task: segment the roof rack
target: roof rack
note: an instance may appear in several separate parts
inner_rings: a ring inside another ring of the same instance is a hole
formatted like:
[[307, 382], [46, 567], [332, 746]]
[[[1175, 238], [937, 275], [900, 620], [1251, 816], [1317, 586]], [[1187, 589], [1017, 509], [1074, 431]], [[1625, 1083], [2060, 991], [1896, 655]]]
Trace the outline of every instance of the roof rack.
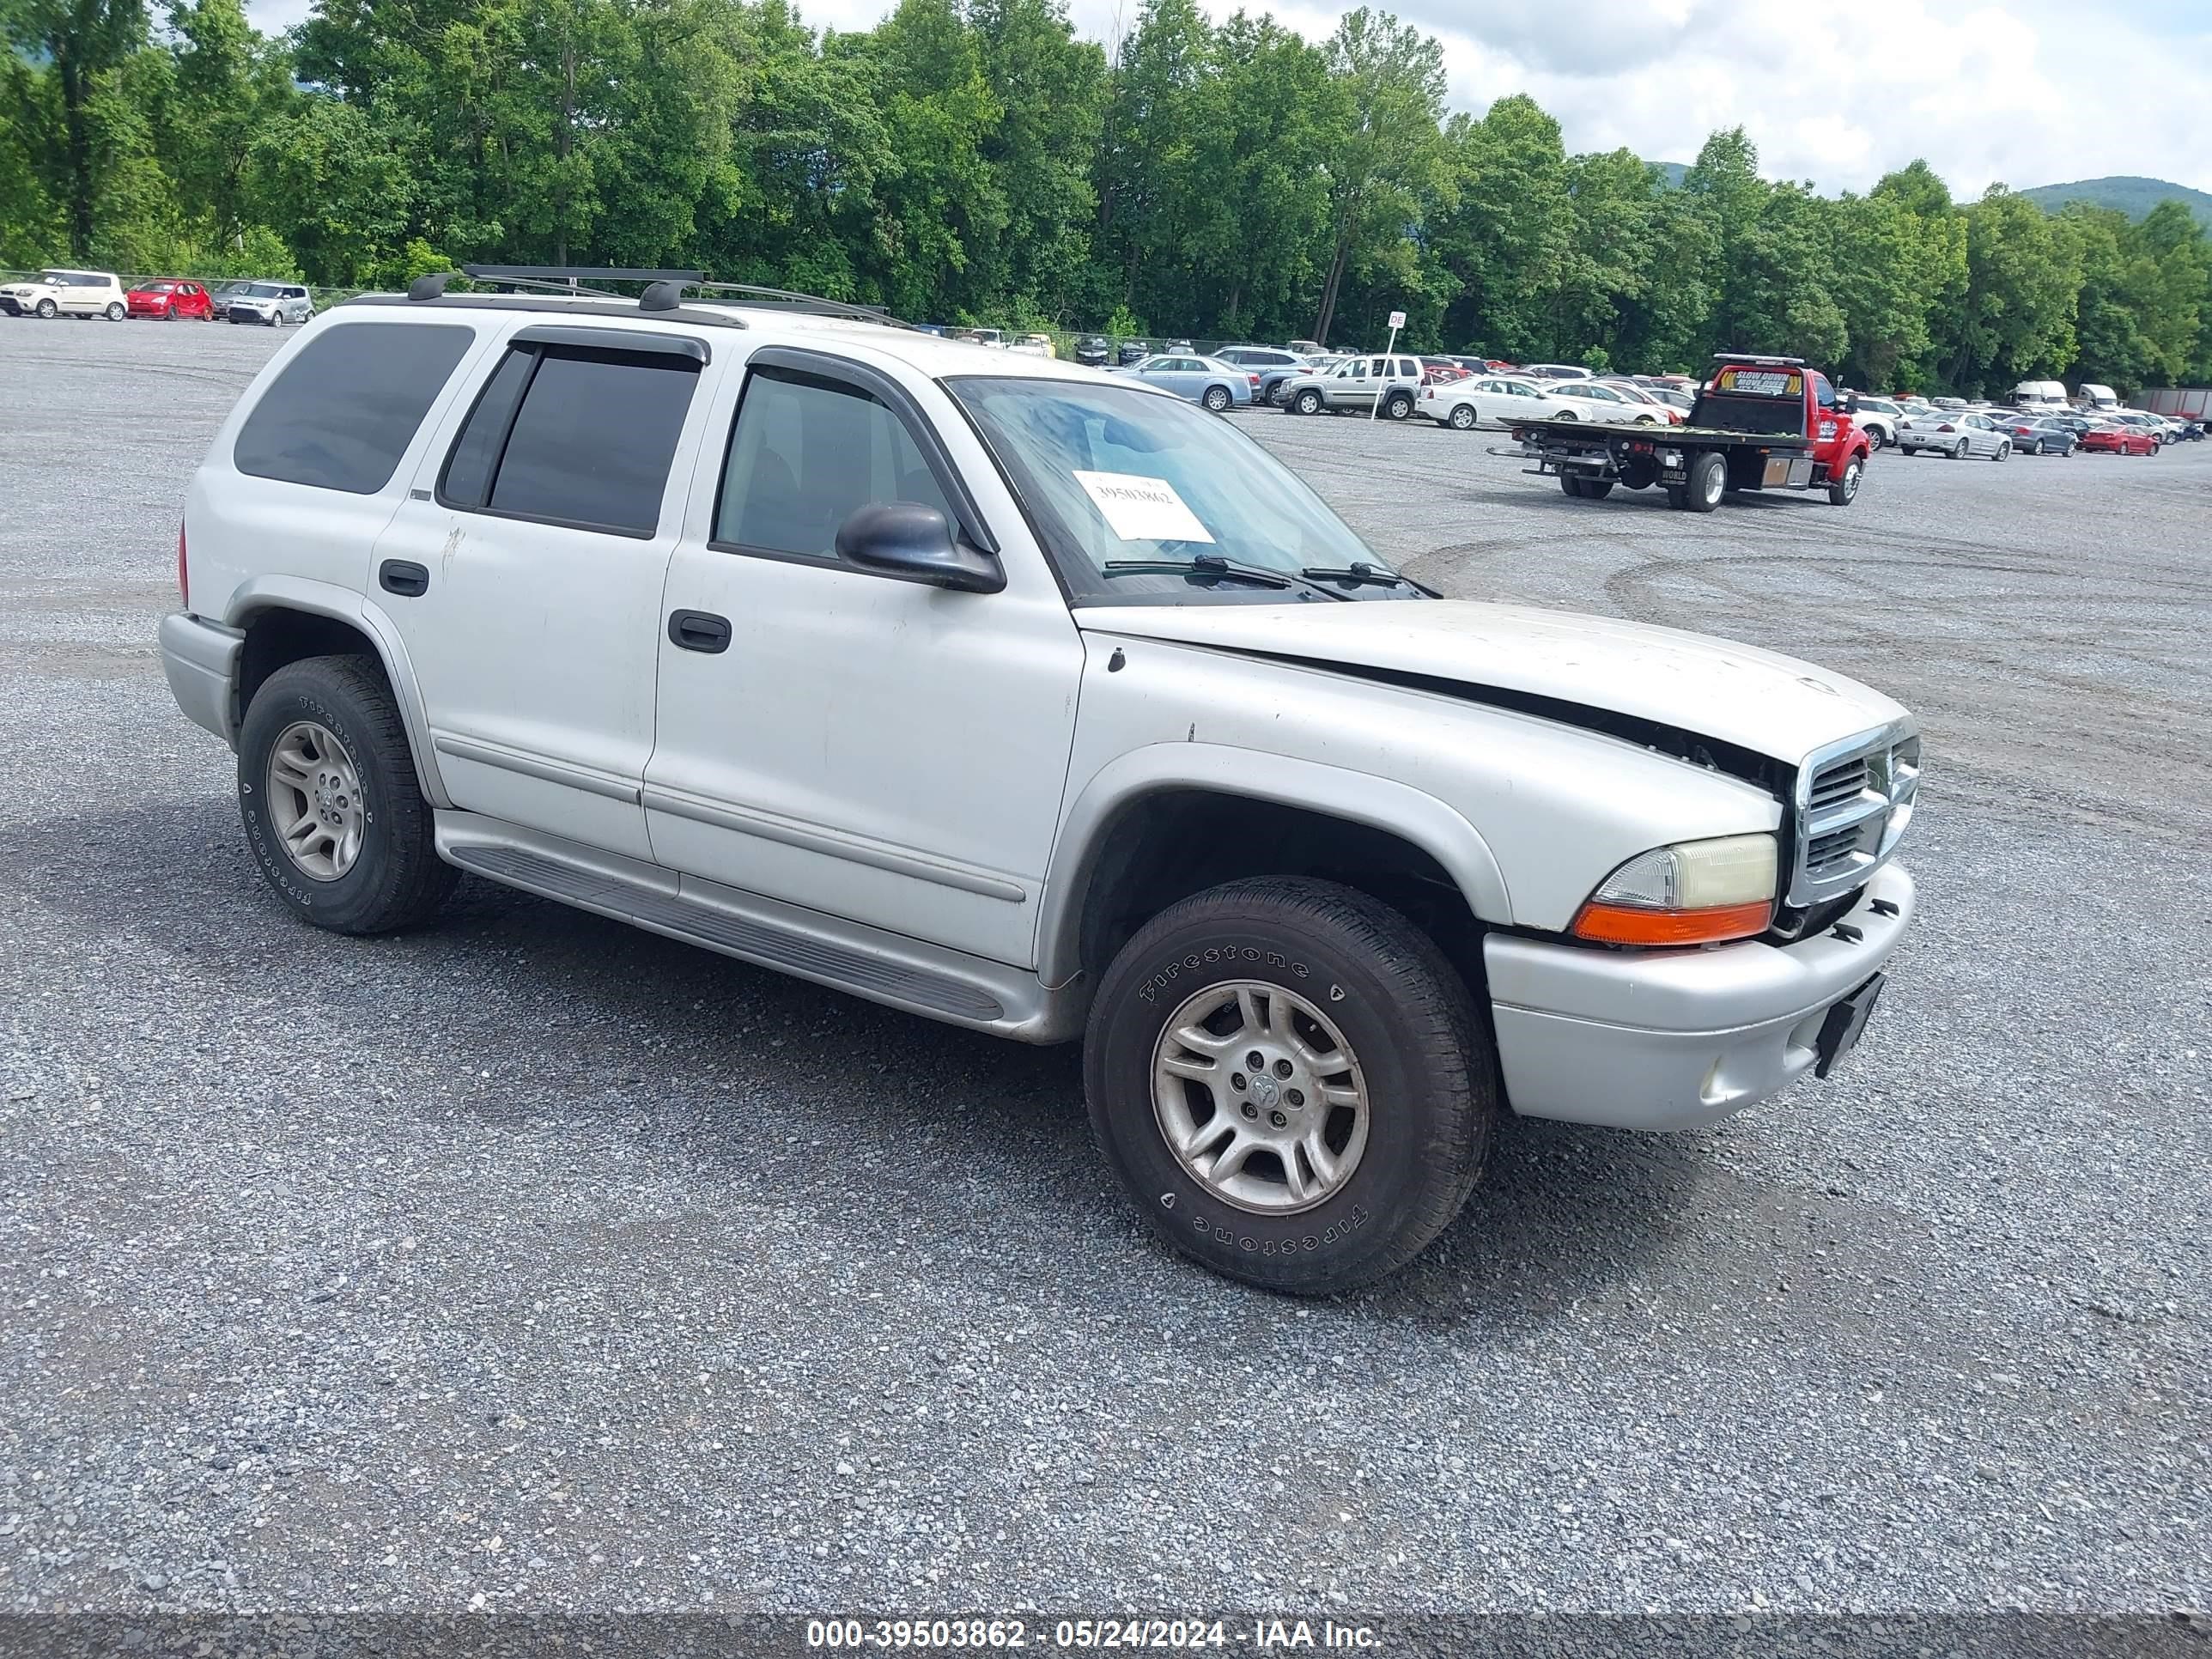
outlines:
[[891, 314], [885, 307], [836, 301], [799, 292], [754, 284], [708, 282], [702, 278], [687, 281], [684, 285], [706, 294], [726, 293], [775, 302], [794, 309], [831, 317], [844, 317], [913, 331], [916, 326]]

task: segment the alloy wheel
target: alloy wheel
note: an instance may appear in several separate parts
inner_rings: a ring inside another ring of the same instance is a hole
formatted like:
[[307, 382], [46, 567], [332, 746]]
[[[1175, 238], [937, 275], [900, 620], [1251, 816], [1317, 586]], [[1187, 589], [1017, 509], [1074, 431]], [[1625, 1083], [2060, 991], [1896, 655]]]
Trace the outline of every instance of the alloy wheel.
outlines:
[[1367, 1148], [1371, 1119], [1366, 1082], [1357, 1057], [1340, 1027], [1309, 999], [1270, 982], [1232, 980], [1209, 987], [1188, 997], [1170, 1017], [1155, 1047], [1152, 1092], [1156, 1121], [1174, 1155], [1191, 1177], [1211, 1194], [1240, 1209], [1256, 1213], [1291, 1214], [1322, 1205], [1351, 1181]]
[[266, 799], [271, 824], [288, 858], [306, 877], [323, 882], [339, 880], [351, 869], [360, 853], [367, 821], [357, 766], [343, 745], [326, 726], [310, 720], [288, 725], [272, 746], [266, 770]]

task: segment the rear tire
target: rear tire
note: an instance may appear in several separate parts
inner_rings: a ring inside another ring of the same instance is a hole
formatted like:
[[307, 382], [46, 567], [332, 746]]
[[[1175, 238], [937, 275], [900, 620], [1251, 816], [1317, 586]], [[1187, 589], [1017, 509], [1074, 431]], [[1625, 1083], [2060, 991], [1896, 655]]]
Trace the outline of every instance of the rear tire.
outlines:
[[1579, 499], [1583, 495], [1583, 482], [1578, 475], [1564, 471], [1559, 476], [1562, 492], [1569, 497]]
[[112, 301], [107, 305], [103, 313], [106, 320], [112, 323], [119, 323], [125, 319], [127, 307], [120, 301]]
[[1410, 417], [1414, 410], [1414, 401], [1411, 395], [1401, 392], [1386, 398], [1382, 411], [1385, 419], [1401, 422]]
[[1478, 422], [1477, 410], [1471, 405], [1462, 404], [1454, 406], [1449, 417], [1449, 423], [1454, 430], [1464, 432], [1474, 429]]
[[1226, 388], [1217, 386], [1207, 389], [1204, 393], [1201, 399], [1203, 405], [1208, 411], [1217, 414], [1225, 413], [1233, 403], [1233, 397]]
[[1220, 1273], [1266, 1289], [1306, 1295], [1339, 1291], [1381, 1278], [1411, 1260], [1451, 1223], [1480, 1176], [1498, 1115], [1495, 1049], [1473, 999], [1435, 944], [1398, 912], [1347, 886], [1294, 877], [1232, 881], [1182, 902], [1153, 918], [1118, 955], [1101, 981], [1085, 1034], [1085, 1094], [1104, 1158], [1151, 1227], [1176, 1249]]
[[[380, 665], [374, 658], [356, 655], [306, 659], [277, 670], [256, 692], [240, 729], [237, 771], [240, 807], [250, 849], [280, 900], [301, 920], [345, 934], [372, 934], [420, 923], [434, 915], [459, 877], [435, 853], [432, 810], [422, 794], [400, 713]], [[325, 802], [272, 778], [272, 760], [305, 727], [313, 753], [328, 748], [313, 732], [326, 733], [337, 745], [331, 770], [347, 775], [352, 787]], [[286, 849], [283, 828], [314, 830], [304, 821], [325, 804], [336, 821], [350, 820], [356, 850], [343, 861], [335, 853], [304, 858]]]
[[1695, 457], [1689, 466], [1686, 484], [1687, 510], [1698, 513], [1711, 513], [1719, 506], [1726, 489], [1726, 465], [1724, 456], [1710, 451]]
[[1970, 444], [1968, 440], [1960, 437], [1951, 452], [1951, 458], [1959, 460], [1967, 459], [1970, 456]]

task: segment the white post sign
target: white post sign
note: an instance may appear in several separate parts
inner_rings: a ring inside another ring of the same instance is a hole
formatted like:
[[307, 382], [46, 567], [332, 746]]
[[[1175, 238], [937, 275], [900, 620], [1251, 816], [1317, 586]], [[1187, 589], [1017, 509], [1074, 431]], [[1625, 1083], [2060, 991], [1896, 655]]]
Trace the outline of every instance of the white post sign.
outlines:
[[[1393, 311], [1389, 317], [1389, 343], [1386, 349], [1384, 362], [1383, 386], [1387, 386], [1389, 380], [1390, 354], [1395, 353], [1395, 337], [1406, 325], [1407, 314], [1401, 311]], [[1383, 399], [1383, 387], [1378, 387], [1374, 403], [1370, 407], [1370, 423], [1376, 419]]]

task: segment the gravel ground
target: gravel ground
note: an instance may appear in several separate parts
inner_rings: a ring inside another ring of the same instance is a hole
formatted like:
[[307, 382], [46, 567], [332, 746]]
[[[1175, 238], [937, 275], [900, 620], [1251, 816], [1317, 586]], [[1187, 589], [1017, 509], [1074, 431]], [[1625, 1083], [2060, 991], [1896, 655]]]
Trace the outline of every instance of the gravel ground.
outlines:
[[1448, 592], [1616, 612], [1784, 647], [1894, 690], [1926, 720], [1930, 780], [1912, 851], [1926, 909], [1869, 1039], [1844, 1074], [1711, 1131], [1664, 1139], [1520, 1122], [1444, 1243], [1377, 1294], [1306, 1306], [1243, 1290], [1170, 1259], [1140, 1234], [1090, 1146], [1073, 1050], [1036, 1052], [918, 1021], [478, 883], [433, 932], [361, 943], [293, 925], [248, 865], [229, 795], [228, 755], [174, 712], [154, 654], [183, 489], [214, 425], [276, 340], [244, 329], [0, 322], [0, 1608], [1295, 1607], [1308, 1610], [2201, 1608], [2207, 1606], [2207, 1143], [2212, 900], [2200, 861], [2212, 822], [2212, 585], [2204, 538], [2212, 444], [2145, 459], [1878, 460], [1853, 509], [1787, 497], [1692, 519], [1634, 495], [1581, 504], [1486, 451], [1496, 436], [1241, 416], [1384, 550]]

